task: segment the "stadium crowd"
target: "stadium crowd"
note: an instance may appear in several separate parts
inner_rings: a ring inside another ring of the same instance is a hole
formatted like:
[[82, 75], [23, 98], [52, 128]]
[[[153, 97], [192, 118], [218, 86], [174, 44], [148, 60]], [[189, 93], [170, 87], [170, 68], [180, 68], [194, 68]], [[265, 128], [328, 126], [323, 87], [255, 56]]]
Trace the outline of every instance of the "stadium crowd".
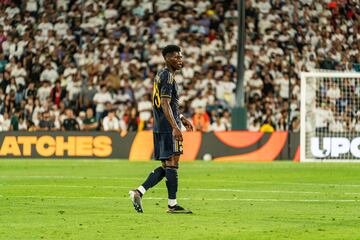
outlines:
[[[277, 130], [287, 130], [289, 125], [291, 131], [299, 131], [300, 125], [300, 84], [299, 73], [321, 69], [343, 71], [360, 71], [360, 54], [359, 50], [360, 44], [360, 6], [356, 0], [300, 0], [296, 1], [286, 0], [246, 0], [247, 9], [246, 16], [247, 24], [246, 67], [245, 78], [248, 96], [248, 118], [250, 130], [259, 130], [264, 122]], [[326, 102], [333, 101], [329, 88], [331, 84], [324, 84], [324, 97], [321, 101]], [[355, 89], [355, 85], [351, 87]]]
[[[196, 129], [202, 131], [231, 130], [231, 108], [235, 103], [236, 74], [237, 1], [205, 0], [192, 1], [148, 0], [107, 1], [79, 0], [1, 0], [0, 11], [0, 130], [75, 130], [136, 131], [152, 128], [152, 79], [163, 63], [160, 49], [171, 42], [182, 47], [185, 63], [182, 72], [175, 77], [180, 89], [180, 107], [185, 116], [191, 118]], [[248, 128], [253, 131], [266, 130], [299, 130], [300, 83], [298, 73], [319, 68], [354, 71], [359, 70], [360, 52], [360, 14], [357, 2], [340, 0], [335, 3], [328, 0], [246, 0], [246, 15], [245, 88], [248, 111]]]
[[309, 118], [315, 121], [309, 121], [306, 127], [309, 132], [314, 130], [318, 133], [337, 132], [335, 133], [344, 132], [360, 132], [360, 83], [358, 78], [345, 78], [340, 80], [324, 78], [325, 79], [318, 79], [318, 90], [317, 88], [314, 112], [309, 114]]

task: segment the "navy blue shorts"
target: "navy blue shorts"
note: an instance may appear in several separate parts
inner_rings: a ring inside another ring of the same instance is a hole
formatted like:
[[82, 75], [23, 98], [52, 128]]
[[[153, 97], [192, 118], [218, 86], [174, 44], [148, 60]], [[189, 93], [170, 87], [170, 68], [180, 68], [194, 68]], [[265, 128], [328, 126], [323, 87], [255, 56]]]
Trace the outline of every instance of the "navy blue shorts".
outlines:
[[155, 133], [154, 131], [153, 135], [154, 143], [154, 159], [157, 160], [166, 160], [175, 155], [181, 155], [183, 152], [183, 145], [182, 141], [178, 141], [173, 137], [172, 133]]

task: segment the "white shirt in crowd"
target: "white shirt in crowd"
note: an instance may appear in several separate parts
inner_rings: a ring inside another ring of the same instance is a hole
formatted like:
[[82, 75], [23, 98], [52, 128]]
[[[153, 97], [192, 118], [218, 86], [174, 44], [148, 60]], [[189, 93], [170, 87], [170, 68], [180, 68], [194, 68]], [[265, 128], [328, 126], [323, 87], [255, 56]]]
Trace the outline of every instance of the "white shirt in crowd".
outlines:
[[35, 0], [28, 0], [26, 3], [26, 11], [31, 12], [36, 12], [38, 8], [37, 1]]
[[20, 11], [18, 7], [7, 7], [5, 10], [5, 11], [8, 15], [8, 16], [10, 19], [14, 17], [16, 14], [20, 13]]
[[216, 94], [218, 99], [220, 99], [224, 100], [231, 106], [233, 106], [235, 102], [235, 99], [234, 90], [236, 87], [235, 83], [234, 82], [226, 81], [220, 81], [217, 86], [216, 89]]
[[222, 122], [217, 123], [216, 121], [212, 123], [210, 127], [210, 131], [225, 131], [227, 130], [225, 124]]
[[52, 82], [50, 83], [55, 83], [55, 82], [58, 78], [59, 76], [56, 70], [52, 69], [47, 69], [43, 70], [43, 71], [40, 76], [40, 81], [44, 81], [46, 80]]
[[112, 18], [116, 18], [118, 16], [118, 12], [114, 9], [106, 9], [104, 12], [104, 14], [106, 19]]
[[118, 131], [120, 127], [120, 125], [119, 120], [115, 117], [114, 116], [111, 120], [109, 116], [106, 116], [103, 120], [103, 125], [104, 131]]
[[22, 44], [16, 43], [11, 43], [9, 46], [8, 50], [9, 52], [9, 56], [10, 58], [15, 57], [20, 58], [24, 51], [24, 46]]
[[289, 80], [286, 79], [282, 77], [275, 79], [275, 84], [279, 86], [280, 90], [280, 96], [283, 98], [288, 98], [289, 96]]
[[50, 22], [42, 22], [38, 25], [38, 29], [42, 30], [42, 36], [43, 36], [47, 37], [48, 33], [48, 30], [53, 30], [53, 24]]
[[59, 36], [63, 36], [66, 35], [67, 31], [69, 28], [69, 26], [64, 22], [60, 23], [62, 22], [59, 22], [55, 24], [54, 29], [55, 30], [57, 35]]
[[80, 93], [81, 89], [82, 83], [81, 81], [72, 81], [68, 83], [66, 89], [69, 94], [69, 99], [71, 100], [75, 100]]
[[45, 102], [48, 97], [50, 96], [51, 92], [51, 88], [50, 86], [46, 87], [43, 86], [38, 89], [37, 95], [41, 103]]
[[356, 132], [360, 132], [360, 121], [357, 121], [354, 125], [354, 129]]
[[68, 67], [64, 70], [63, 75], [66, 80], [66, 82], [67, 84], [71, 82], [73, 78], [74, 74], [78, 73], [77, 72], [77, 69], [74, 67]]
[[335, 103], [337, 98], [338, 100], [341, 96], [341, 92], [339, 87], [331, 87], [327, 92], [327, 94], [326, 94], [329, 99], [330, 97], [330, 101], [334, 103]]
[[27, 124], [25, 120], [24, 119], [21, 123], [20, 121], [18, 126], [20, 131], [26, 131], [27, 129]]
[[259, 123], [258, 122], [254, 123], [256, 122], [251, 122], [253, 123], [249, 124], [248, 130], [251, 131], [255, 131], [255, 132], [260, 130], [260, 126], [261, 127]]
[[331, 122], [330, 125], [330, 129], [328, 129], [332, 132], [344, 132], [346, 128], [345, 122], [339, 119], [336, 120]]
[[96, 112], [100, 112], [100, 113], [104, 111], [105, 107], [105, 103], [107, 102], [111, 102], [113, 101], [111, 96], [109, 92], [99, 92], [95, 94], [93, 101], [95, 101], [96, 105]]
[[15, 77], [16, 83], [17, 85], [21, 84], [21, 85], [25, 86], [25, 78], [27, 74], [26, 70], [23, 67], [19, 68], [16, 66], [16, 67], [12, 69], [11, 74], [12, 77]]
[[5, 90], [5, 93], [8, 94], [12, 91], [16, 92], [17, 91], [17, 87], [16, 84], [11, 84], [7, 85], [7, 86]]
[[4, 120], [3, 116], [1, 114], [0, 123], [0, 131], [8, 131], [10, 130], [11, 120], [9, 119]]
[[315, 127], [318, 128], [323, 128], [327, 127], [327, 124], [331, 122], [332, 122], [333, 118], [333, 114], [330, 109], [318, 108], [316, 109], [315, 118]]
[[0, 114], [0, 131], [6, 131], [4, 130], [3, 129], [4, 118], [2, 114]]
[[141, 121], [149, 121], [151, 117], [152, 105], [153, 104], [149, 101], [140, 101], [138, 104], [138, 111], [140, 112], [139, 116]]
[[205, 98], [202, 96], [198, 97], [196, 97], [191, 103], [191, 108], [195, 109], [199, 108], [206, 109], [207, 103], [207, 98]]
[[254, 77], [247, 82], [249, 87], [251, 88], [250, 95], [251, 96], [253, 97], [256, 94], [260, 96], [261, 98], [262, 94], [263, 82], [260, 78], [256, 76], [257, 77], [252, 76]]

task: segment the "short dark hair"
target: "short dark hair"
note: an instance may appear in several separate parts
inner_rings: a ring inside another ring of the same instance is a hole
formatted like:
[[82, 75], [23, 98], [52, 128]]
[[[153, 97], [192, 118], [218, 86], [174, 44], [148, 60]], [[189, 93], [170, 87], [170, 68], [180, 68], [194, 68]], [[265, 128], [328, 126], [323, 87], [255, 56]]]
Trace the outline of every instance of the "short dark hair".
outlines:
[[175, 45], [167, 45], [167, 46], [163, 48], [162, 53], [162, 54], [164, 58], [167, 54], [175, 52], [180, 52], [181, 50], [179, 46]]

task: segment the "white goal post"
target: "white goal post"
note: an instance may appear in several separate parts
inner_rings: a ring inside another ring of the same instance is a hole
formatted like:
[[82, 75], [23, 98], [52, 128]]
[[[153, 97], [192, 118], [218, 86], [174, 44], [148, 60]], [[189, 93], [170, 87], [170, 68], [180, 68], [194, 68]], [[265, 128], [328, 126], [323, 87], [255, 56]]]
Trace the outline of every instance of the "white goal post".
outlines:
[[300, 74], [301, 80], [301, 114], [300, 153], [300, 162], [360, 162], [360, 73], [350, 72], [303, 72]]

